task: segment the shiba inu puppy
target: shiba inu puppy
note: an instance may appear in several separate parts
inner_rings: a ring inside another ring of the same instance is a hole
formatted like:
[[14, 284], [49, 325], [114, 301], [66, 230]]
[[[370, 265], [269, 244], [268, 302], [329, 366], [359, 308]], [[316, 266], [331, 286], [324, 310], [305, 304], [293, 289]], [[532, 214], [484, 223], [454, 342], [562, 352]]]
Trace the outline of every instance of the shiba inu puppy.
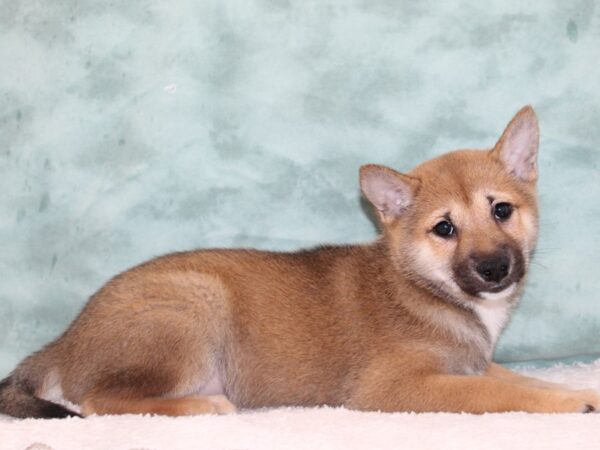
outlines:
[[25, 360], [0, 385], [0, 412], [18, 417], [64, 417], [76, 413], [50, 400], [64, 399], [81, 407], [81, 415], [139, 413], [178, 415], [233, 412], [238, 408], [290, 405], [342, 405], [359, 410], [468, 412], [473, 413], [512, 411], [545, 412], [588, 412], [599, 408], [600, 396], [592, 390], [576, 391], [515, 374], [491, 362], [495, 344], [519, 298], [536, 241], [538, 218], [536, 198], [538, 127], [535, 112], [528, 105], [515, 115], [492, 150], [458, 150], [426, 162], [405, 174], [377, 165], [364, 165], [359, 172], [362, 192], [374, 207], [383, 231], [379, 239], [370, 244], [326, 247], [289, 253], [242, 250], [203, 250], [165, 255], [118, 275], [97, 292], [62, 336]]

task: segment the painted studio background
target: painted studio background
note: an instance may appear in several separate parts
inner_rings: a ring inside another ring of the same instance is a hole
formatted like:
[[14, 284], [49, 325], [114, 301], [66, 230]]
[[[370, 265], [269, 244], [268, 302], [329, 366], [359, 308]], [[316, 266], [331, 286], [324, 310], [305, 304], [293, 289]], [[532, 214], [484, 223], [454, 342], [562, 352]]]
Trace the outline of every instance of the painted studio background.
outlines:
[[592, 0], [530, 2], [514, 1], [284, 1], [134, 0], [123, 2], [84, 0], [0, 0], [0, 375], [6, 374], [20, 359], [60, 333], [95, 290], [116, 273], [153, 256], [172, 251], [203, 247], [249, 246], [267, 249], [292, 249], [320, 244], [373, 240], [376, 231], [361, 207], [357, 176], [359, 165], [374, 161], [406, 171], [420, 161], [454, 148], [492, 146], [507, 122], [523, 104], [532, 103], [539, 113], [542, 136], [540, 155], [542, 216], [541, 241], [526, 295], [495, 356], [502, 362], [600, 353], [600, 225], [600, 4]]

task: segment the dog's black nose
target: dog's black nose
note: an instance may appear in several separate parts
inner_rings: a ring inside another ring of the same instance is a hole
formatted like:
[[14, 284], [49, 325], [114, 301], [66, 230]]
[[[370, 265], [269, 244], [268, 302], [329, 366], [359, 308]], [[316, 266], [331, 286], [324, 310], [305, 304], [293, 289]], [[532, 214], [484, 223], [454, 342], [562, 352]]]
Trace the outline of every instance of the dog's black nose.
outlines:
[[475, 268], [480, 277], [485, 281], [498, 283], [504, 279], [509, 274], [510, 268], [510, 258], [506, 255], [495, 255], [482, 258], [477, 258], [475, 262]]

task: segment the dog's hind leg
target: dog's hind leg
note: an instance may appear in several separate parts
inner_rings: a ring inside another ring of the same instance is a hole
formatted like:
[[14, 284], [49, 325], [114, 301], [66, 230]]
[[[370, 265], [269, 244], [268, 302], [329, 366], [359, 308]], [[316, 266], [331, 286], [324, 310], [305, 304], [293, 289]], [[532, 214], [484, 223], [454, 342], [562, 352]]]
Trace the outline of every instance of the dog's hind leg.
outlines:
[[[69, 336], [70, 353], [66, 354], [64, 361], [79, 361], [79, 364], [63, 364], [63, 387], [70, 401], [81, 405], [83, 414], [150, 414], [181, 415], [230, 412], [236, 409], [223, 395], [228, 393], [224, 365], [226, 344], [230, 330], [225, 288], [217, 278], [196, 273], [176, 273], [172, 274], [155, 274], [143, 283], [121, 281], [122, 285], [106, 290]], [[121, 295], [128, 295], [124, 301]]]
[[174, 416], [205, 414], [222, 414], [235, 412], [237, 408], [223, 395], [206, 395], [191, 393], [178, 395], [173, 393], [176, 379], [166, 366], [156, 369], [154, 373], [147, 370], [131, 368], [106, 376], [83, 396], [81, 405], [83, 415], [88, 416], [94, 414], [102, 415], [117, 414], [152, 414]]
[[236, 408], [224, 395], [202, 396], [191, 396], [176, 398], [148, 397], [135, 398], [124, 396], [119, 392], [98, 394], [86, 398], [82, 405], [82, 413], [86, 416], [94, 414], [102, 415], [113, 414], [151, 414], [171, 416], [183, 416], [205, 414], [224, 414], [236, 412]]

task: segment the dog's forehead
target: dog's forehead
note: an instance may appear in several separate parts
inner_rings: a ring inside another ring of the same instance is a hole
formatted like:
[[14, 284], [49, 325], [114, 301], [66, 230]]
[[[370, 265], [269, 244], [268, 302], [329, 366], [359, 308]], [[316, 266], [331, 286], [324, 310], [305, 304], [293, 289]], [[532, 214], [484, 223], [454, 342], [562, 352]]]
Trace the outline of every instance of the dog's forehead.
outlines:
[[419, 178], [421, 182], [419, 197], [430, 204], [445, 203], [454, 203], [470, 206], [473, 202], [479, 203], [482, 197], [495, 197], [497, 193], [519, 195], [514, 182], [498, 161], [490, 157], [489, 153], [484, 151], [458, 151], [449, 153], [428, 161], [415, 168], [410, 174]]

